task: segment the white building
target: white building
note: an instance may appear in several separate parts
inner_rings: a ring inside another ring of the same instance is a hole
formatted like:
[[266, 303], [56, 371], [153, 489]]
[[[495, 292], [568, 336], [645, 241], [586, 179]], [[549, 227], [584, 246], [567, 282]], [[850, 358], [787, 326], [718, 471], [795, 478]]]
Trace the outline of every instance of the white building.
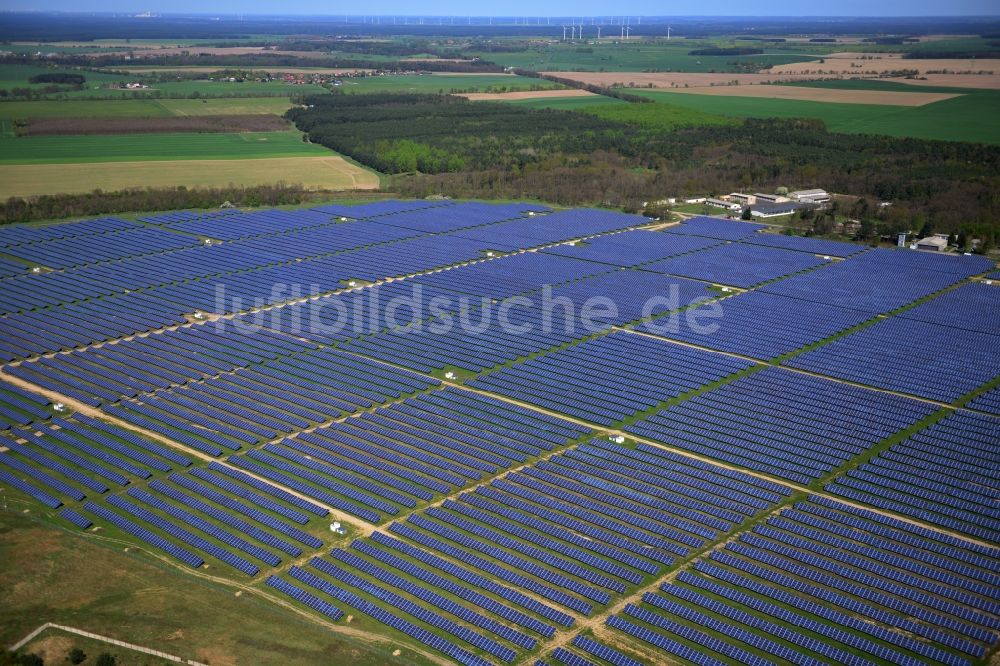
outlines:
[[927, 251], [938, 251], [936, 252], [946, 251], [948, 247], [948, 242], [947, 237], [935, 236], [919, 240], [916, 244], [916, 249]]
[[789, 198], [793, 200], [808, 203], [826, 203], [830, 201], [830, 196], [825, 190], [819, 189], [810, 189], [806, 190], [796, 191], [789, 193]]

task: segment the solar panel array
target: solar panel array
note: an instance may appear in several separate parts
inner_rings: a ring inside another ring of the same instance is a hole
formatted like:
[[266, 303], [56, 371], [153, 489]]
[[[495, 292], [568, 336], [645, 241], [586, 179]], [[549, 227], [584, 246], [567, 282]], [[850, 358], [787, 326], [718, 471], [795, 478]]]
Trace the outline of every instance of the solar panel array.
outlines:
[[881, 259], [884, 255], [866, 252], [829, 265], [823, 269], [796, 276], [764, 286], [762, 291], [809, 301], [815, 303], [859, 310], [873, 314], [890, 312], [959, 282], [965, 276], [955, 273], [930, 271], [918, 266], [902, 266], [882, 263]]
[[660, 272], [743, 288], [748, 288], [786, 276], [822, 266], [828, 261], [813, 255], [775, 248], [736, 243], [731, 243], [642, 265], [643, 270]]
[[[394, 636], [472, 665], [541, 657], [541, 663], [625, 665], [674, 659], [695, 663], [967, 663], [988, 657], [1000, 633], [998, 549], [954, 535], [1000, 542], [997, 477], [1000, 352], [995, 286], [975, 281], [993, 265], [981, 257], [939, 256], [767, 233], [761, 225], [700, 217], [653, 233], [644, 217], [598, 210], [553, 212], [540, 205], [422, 201], [286, 210], [193, 212], [0, 230], [0, 251], [21, 260], [0, 261], [0, 353], [7, 361], [0, 384], [0, 484], [12, 498], [81, 531], [97, 525], [109, 535], [223, 577], [255, 579], [288, 602], [338, 623], [349, 612], [383, 623]], [[826, 495], [785, 507], [794, 486], [821, 483]], [[188, 323], [195, 311], [235, 313], [221, 323]], [[72, 411], [73, 400], [98, 409], [115, 424]], [[624, 610], [579, 634], [582, 617], [599, 618], [612, 607]], [[952, 402], [971, 393], [979, 397], [941, 410], [927, 398]], [[362, 539], [328, 532], [334, 519]], [[421, 294], [389, 319], [387, 308], [415, 295]], [[868, 321], [929, 296], [928, 300], [873, 323]], [[933, 414], [937, 422], [917, 433], [908, 429]], [[53, 400], [20, 388], [23, 382], [46, 389]], [[72, 399], [69, 413], [52, 405], [57, 395]], [[29, 271], [51, 251], [51, 270]], [[706, 283], [748, 288], [736, 296]], [[739, 356], [787, 363], [765, 367]], [[667, 585], [652, 584], [677, 566]], [[217, 308], [220, 287], [231, 298]]]
[[664, 232], [674, 234], [700, 236], [714, 239], [735, 241], [749, 238], [766, 228], [766, 225], [748, 222], [721, 220], [716, 218], [701, 216], [696, 216], [683, 221], [681, 224], [665, 228]]
[[542, 252], [608, 264], [619, 267], [632, 267], [719, 245], [721, 241], [702, 237], [660, 233], [643, 230], [635, 230], [601, 236], [585, 241], [567, 243], [545, 248]]
[[469, 382], [470, 386], [497, 393], [607, 426], [749, 367], [749, 363], [730, 357], [680, 346], [625, 332], [616, 332], [553, 353], [527, 360]]
[[829, 492], [991, 541], [1000, 541], [1000, 509], [997, 505], [1000, 489], [1000, 419], [964, 411], [958, 411], [901, 442], [860, 467], [837, 478], [825, 487]]
[[[574, 626], [576, 615], [589, 615], [655, 576], [680, 557], [771, 506], [789, 493], [781, 486], [741, 473], [717, 468], [653, 447], [646, 453], [598, 439], [416, 513], [344, 548], [311, 560], [308, 567], [290, 570], [291, 577], [313, 589], [307, 590], [329, 604], [345, 603], [362, 612], [375, 609], [357, 603], [357, 598], [369, 599], [398, 621], [440, 630], [459, 650], [480, 650], [502, 661], [511, 661], [560, 629]], [[586, 640], [572, 643], [583, 652], [629, 664], [617, 650]]]
[[1000, 415], [1000, 387], [991, 390], [980, 395], [968, 402], [966, 406], [970, 409], [979, 410], [993, 414]]
[[945, 402], [951, 402], [972, 391], [1000, 374], [1000, 332], [984, 333], [894, 316], [784, 362], [790, 366], [867, 385]]
[[901, 664], [939, 663], [960, 665], [978, 659], [996, 642], [1000, 628], [996, 615], [998, 554], [956, 541], [938, 541], [909, 524], [827, 500], [816, 499], [793, 506], [703, 559], [655, 592], [644, 593], [641, 605], [628, 604], [623, 614], [610, 618], [607, 626], [643, 641], [670, 656], [698, 663], [722, 663], [729, 658], [745, 663], [875, 664], [884, 661]]
[[400, 403], [307, 432], [227, 459], [228, 464], [285, 486], [326, 505], [374, 523], [436, 497], [519, 464], [587, 433], [588, 429], [554, 417], [535, 414], [527, 410], [461, 390], [447, 389], [407, 399]]
[[859, 244], [808, 237], [794, 236], [776, 233], [758, 233], [751, 236], [745, 237], [742, 242], [751, 244], [810, 253], [817, 255], [836, 257], [848, 257], [861, 252], [865, 250], [865, 246]]
[[690, 317], [677, 317], [673, 328], [653, 327], [640, 328], [664, 337], [713, 349], [767, 360], [775, 358], [830, 337], [870, 319], [871, 315], [861, 311], [833, 306], [824, 306], [821, 317], [815, 316], [817, 304], [759, 291], [750, 291], [692, 309]]
[[943, 326], [983, 333], [995, 333], [1000, 331], [1000, 286], [987, 285], [981, 282], [972, 282], [946, 292], [913, 308], [900, 313], [901, 317], [938, 324]]
[[935, 411], [933, 405], [777, 368], [770, 367], [670, 407], [625, 428], [629, 432], [696, 453], [801, 483], [808, 483], [822, 476], [891, 435], [910, 426]]

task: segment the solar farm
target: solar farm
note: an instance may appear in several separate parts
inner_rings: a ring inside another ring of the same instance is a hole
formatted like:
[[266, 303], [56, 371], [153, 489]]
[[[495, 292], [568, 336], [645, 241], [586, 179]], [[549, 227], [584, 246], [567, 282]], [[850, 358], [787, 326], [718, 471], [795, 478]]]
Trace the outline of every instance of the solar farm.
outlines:
[[996, 659], [1000, 629], [1000, 280], [995, 263], [981, 256], [939, 255], [779, 234], [765, 225], [701, 217], [669, 224], [606, 209], [554, 210], [541, 204], [394, 200], [306, 209], [191, 211], [0, 228], [0, 484], [6, 504], [45, 524], [144, 561], [201, 576], [289, 612], [289, 633], [306, 617], [334, 636], [351, 628], [388, 643], [398, 664], [629, 666], [644, 664], [979, 665]]

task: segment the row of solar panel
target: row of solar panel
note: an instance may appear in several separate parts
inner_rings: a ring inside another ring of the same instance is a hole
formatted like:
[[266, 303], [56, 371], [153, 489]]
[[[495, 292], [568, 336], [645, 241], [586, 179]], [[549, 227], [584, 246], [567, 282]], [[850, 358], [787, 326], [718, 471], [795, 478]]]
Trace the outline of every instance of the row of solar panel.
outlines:
[[617, 332], [547, 355], [534, 358], [469, 382], [470, 386], [496, 392], [607, 426], [748, 367], [748, 363], [729, 357], [653, 340], [646, 337], [624, 332]]
[[935, 410], [925, 403], [776, 368], [767, 368], [656, 413], [624, 429], [628, 432], [794, 481], [808, 483], [894, 433], [912, 425]]
[[1000, 483], [997, 479], [995, 461], [1000, 450], [1000, 419], [959, 410], [899, 443], [859, 468], [837, 478], [826, 487], [831, 492], [992, 541], [1000, 540], [1000, 515], [995, 500], [1000, 493]]
[[[745, 663], [778, 659], [801, 663], [874, 664], [876, 659], [902, 664], [921, 664], [923, 659], [957, 665], [982, 656], [998, 639], [996, 609], [998, 552], [993, 548], [989, 557], [974, 553], [975, 547], [946, 546], [919, 533], [940, 535], [904, 522], [827, 500], [815, 499], [769, 520], [766, 526], [696, 563], [695, 572], [683, 571], [674, 582], [660, 586], [664, 596], [647, 592], [642, 601], [651, 608], [631, 606], [624, 611], [631, 619], [614, 616], [607, 624], [673, 654], [699, 663], [730, 657]], [[785, 528], [816, 516], [808, 541], [790, 535]], [[918, 562], [924, 547], [948, 553], [934, 558], [932, 569]], [[956, 556], [977, 561], [980, 566], [970, 566], [956, 561]], [[859, 556], [843, 555], [842, 548], [852, 548]], [[941, 586], [927, 577], [951, 581]]]
[[[899, 314], [786, 361], [787, 365], [880, 388], [901, 392], [944, 402], [951, 402], [971, 392], [1000, 375], [1000, 339], [997, 328], [988, 333], [911, 319]], [[1000, 303], [1000, 296], [993, 303]]]

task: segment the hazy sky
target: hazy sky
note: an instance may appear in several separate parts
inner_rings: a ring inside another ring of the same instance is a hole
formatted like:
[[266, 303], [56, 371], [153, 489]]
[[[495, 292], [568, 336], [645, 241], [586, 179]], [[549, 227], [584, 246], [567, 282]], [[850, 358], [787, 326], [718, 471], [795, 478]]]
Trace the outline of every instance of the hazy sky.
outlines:
[[828, 0], [756, 0], [752, 3], [734, 0], [704, 0], [692, 3], [672, 3], [659, 0], [626, 0], [615, 2], [604, 0], [511, 0], [504, 2], [449, 0], [430, 0], [426, 2], [407, 0], [371, 0], [361, 4], [318, 0], [0, 0], [0, 10], [42, 10], [138, 12], [142, 11], [181, 12], [333, 14], [354, 13], [414, 15], [508, 15], [523, 14], [548, 16], [628, 14], [654, 16], [680, 16], [697, 15], [746, 16], [752, 13], [759, 16], [903, 16], [1000, 15], [1000, 4], [995, 0], [842, 0], [835, 3]]

